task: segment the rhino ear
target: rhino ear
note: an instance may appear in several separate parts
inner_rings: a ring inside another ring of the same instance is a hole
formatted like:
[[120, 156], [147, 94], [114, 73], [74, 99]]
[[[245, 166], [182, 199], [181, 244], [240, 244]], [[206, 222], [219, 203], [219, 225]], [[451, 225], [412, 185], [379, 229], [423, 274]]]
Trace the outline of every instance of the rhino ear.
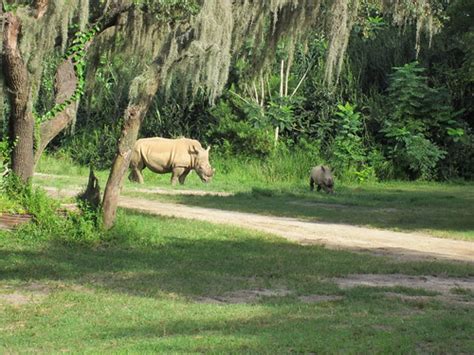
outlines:
[[326, 172], [326, 170], [324, 166], [322, 164], [321, 166], [321, 170], [324, 172]]
[[211, 147], [211, 146], [210, 144], [206, 150], [208, 153], [210, 151]]

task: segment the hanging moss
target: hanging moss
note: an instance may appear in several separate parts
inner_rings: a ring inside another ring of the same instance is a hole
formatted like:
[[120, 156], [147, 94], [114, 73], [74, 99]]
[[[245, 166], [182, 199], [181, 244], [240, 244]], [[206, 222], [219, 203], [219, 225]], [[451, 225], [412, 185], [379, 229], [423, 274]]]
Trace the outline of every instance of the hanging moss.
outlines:
[[359, 1], [355, 0], [335, 0], [330, 9], [331, 17], [329, 22], [330, 24], [328, 32], [328, 36], [329, 44], [326, 61], [325, 80], [328, 84], [334, 83], [334, 77], [338, 77], [341, 71], [345, 53], [348, 45], [349, 38], [353, 23], [358, 11]]
[[[252, 37], [254, 48], [252, 67], [255, 75], [260, 74], [273, 57], [279, 42], [286, 37], [290, 61], [293, 55], [294, 45], [304, 40], [311, 26], [326, 23], [328, 43], [325, 78], [328, 85], [336, 81], [342, 67], [351, 29], [359, 7], [360, 0], [274, 0], [263, 1], [243, 0], [199, 0], [194, 1], [136, 0], [117, 0], [116, 4], [131, 4], [130, 10], [119, 17], [117, 25], [99, 36], [91, 49], [89, 59], [97, 68], [100, 56], [108, 53], [110, 57], [118, 54], [135, 59], [137, 74], [160, 58], [160, 68], [154, 69], [152, 73], [160, 73], [156, 79], [164, 82], [163, 90], [180, 87], [184, 94], [189, 88], [194, 95], [201, 88], [205, 88], [211, 102], [220, 95], [227, 81], [232, 59], [240, 52], [246, 40]], [[45, 54], [57, 49], [64, 50], [68, 39], [68, 29], [74, 23], [83, 30], [88, 21], [90, 0], [50, 0], [47, 10], [43, 17], [37, 19], [29, 6], [21, 5], [16, 11], [23, 24], [23, 35], [20, 46], [32, 78], [32, 97], [36, 98], [42, 73], [42, 63], [45, 59]], [[413, 1], [409, 0], [371, 0], [392, 15], [394, 23], [401, 26], [416, 22], [417, 33], [416, 40], [418, 53], [423, 38], [422, 33], [426, 32], [430, 38], [439, 26], [430, 0]], [[94, 68], [88, 72], [88, 90], [94, 90]]]
[[[167, 83], [165, 88], [169, 88], [172, 83], [181, 85], [185, 91], [190, 85], [194, 95], [200, 87], [205, 87], [211, 102], [220, 95], [227, 81], [232, 58], [241, 49], [244, 42], [250, 35], [254, 40], [254, 48], [263, 50], [256, 50], [253, 63], [256, 73], [264, 67], [274, 55], [278, 42], [284, 37], [290, 38], [289, 43], [295, 43], [306, 34], [305, 28], [309, 26], [314, 21], [319, 10], [319, 3], [315, 1], [275, 0], [268, 2], [241, 1], [237, 2], [229, 0], [216, 1], [208, 0], [202, 2], [201, 11], [192, 19], [189, 29], [182, 35], [173, 34], [174, 45], [169, 48], [180, 48], [184, 43], [188, 43], [185, 50], [170, 51], [163, 65], [162, 74]], [[293, 50], [291, 45], [290, 56]], [[179, 81], [173, 80], [179, 77]]]
[[[88, 19], [89, 0], [50, 0], [48, 4], [47, 10], [43, 16], [39, 18], [34, 17], [34, 11], [28, 6], [20, 6], [16, 11], [16, 15], [20, 18], [22, 25], [22, 35], [20, 43], [20, 50], [29, 71], [32, 89], [32, 97], [34, 101], [39, 89], [45, 57], [56, 50], [64, 51], [66, 47], [68, 38], [68, 28], [76, 22], [72, 20], [78, 19], [79, 26], [86, 26]], [[58, 39], [59, 40], [59, 48], [57, 44]]]
[[421, 0], [414, 1], [410, 0], [384, 0], [382, 3], [383, 11], [392, 14], [393, 23], [403, 29], [408, 25], [415, 24], [416, 28], [416, 37], [415, 42], [416, 56], [417, 58], [421, 48], [422, 38], [422, 34], [426, 34], [428, 38], [428, 47], [431, 47], [432, 38], [434, 34], [438, 33], [442, 26], [440, 15], [442, 14], [443, 10], [439, 1]]

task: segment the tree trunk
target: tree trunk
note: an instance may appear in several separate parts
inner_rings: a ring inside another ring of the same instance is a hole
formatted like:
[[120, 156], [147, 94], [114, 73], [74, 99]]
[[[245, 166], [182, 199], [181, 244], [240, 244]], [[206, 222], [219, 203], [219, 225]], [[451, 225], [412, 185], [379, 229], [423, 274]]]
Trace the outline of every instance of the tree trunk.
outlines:
[[192, 29], [189, 28], [185, 31], [180, 33], [179, 47], [177, 49], [178, 55], [173, 56], [173, 60], [169, 61], [167, 57], [175, 36], [169, 36], [165, 45], [162, 53], [146, 70], [143, 74], [135, 78], [130, 89], [130, 99], [129, 104], [124, 114], [124, 121], [120, 139], [118, 145], [118, 150], [105, 188], [103, 200], [103, 224], [104, 228], [108, 229], [112, 227], [115, 221], [118, 201], [124, 178], [129, 166], [133, 147], [137, 139], [141, 124], [160, 86], [163, 72], [168, 70], [173, 64], [182, 60], [188, 48], [193, 41]]
[[141, 88], [138, 92], [139, 97], [132, 99], [124, 114], [124, 121], [121, 134], [118, 145], [118, 151], [114, 160], [104, 193], [103, 202], [103, 223], [105, 228], [108, 229], [112, 227], [115, 221], [118, 201], [125, 176], [129, 166], [133, 147], [137, 139], [140, 127], [144, 117], [150, 106], [159, 86], [159, 77], [155, 71], [151, 69], [151, 74], [147, 72], [145, 82], [142, 81], [142, 77], [136, 78], [135, 81], [143, 83]]
[[33, 163], [34, 165], [33, 153], [34, 119], [29, 106], [30, 100], [30, 86], [27, 69], [24, 63], [18, 48], [18, 37], [20, 32], [21, 26], [19, 19], [13, 13], [5, 13], [5, 25], [3, 35], [3, 49], [4, 47], [2, 66], [8, 90], [10, 93], [11, 110], [9, 124], [9, 136], [10, 142], [13, 146], [12, 154], [11, 158], [13, 171], [22, 181], [26, 182], [33, 176]]
[[[37, 164], [44, 150], [51, 140], [74, 121], [76, 116], [78, 103], [77, 102], [73, 102], [53, 118], [40, 124], [40, 136], [34, 156], [35, 165]], [[77, 79], [71, 58], [69, 58], [58, 67], [55, 80], [56, 96], [55, 103], [59, 104], [64, 102], [73, 95], [77, 85]]]

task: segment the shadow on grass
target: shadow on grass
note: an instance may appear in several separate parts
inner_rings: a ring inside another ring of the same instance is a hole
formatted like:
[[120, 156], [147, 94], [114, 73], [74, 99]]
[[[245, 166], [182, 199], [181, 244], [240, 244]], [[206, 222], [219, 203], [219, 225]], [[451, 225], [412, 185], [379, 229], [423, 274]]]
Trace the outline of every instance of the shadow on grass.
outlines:
[[110, 246], [93, 249], [50, 241], [30, 246], [19, 243], [17, 248], [0, 245], [0, 280], [17, 280], [21, 281], [40, 280], [72, 281], [80, 284], [97, 286], [123, 293], [153, 297], [163, 293], [171, 293], [191, 298], [209, 295], [219, 295], [229, 291], [262, 288], [285, 288], [296, 294], [326, 293], [337, 292], [337, 287], [324, 279], [355, 273], [374, 273], [439, 274], [458, 276], [472, 275], [474, 271], [472, 265], [417, 261], [403, 263], [390, 259], [346, 251], [328, 250], [320, 246], [303, 246], [280, 239], [227, 227], [218, 227], [205, 223], [198, 223], [172, 218], [160, 218], [127, 212], [110, 235]]
[[[254, 189], [250, 192], [238, 193], [232, 196], [206, 196], [184, 195], [166, 197], [162, 196], [154, 197], [163, 200], [171, 200], [188, 205], [278, 216], [302, 218], [313, 221], [348, 224], [410, 231], [421, 230], [433, 230], [441, 232], [458, 232], [467, 239], [474, 239], [474, 195], [471, 190], [472, 185], [452, 187], [446, 191], [439, 190], [435, 187], [421, 190], [395, 188], [366, 188], [362, 187], [350, 188], [344, 187], [339, 189], [337, 194], [331, 195], [316, 192], [310, 193], [302, 188], [291, 192], [266, 189]], [[140, 195], [149, 198], [153, 198], [153, 194]]]
[[[363, 351], [368, 348], [382, 352], [398, 349], [411, 353], [427, 337], [433, 337], [437, 348], [445, 352], [457, 345], [464, 351], [472, 329], [469, 313], [461, 309], [443, 308], [442, 313], [436, 304], [426, 308], [426, 313], [416, 312], [418, 305], [387, 300], [376, 291], [341, 290], [328, 279], [355, 273], [391, 273], [465, 276], [474, 274], [474, 266], [434, 262], [399, 262], [379, 257], [342, 251], [327, 250], [319, 246], [301, 246], [281, 239], [237, 229], [173, 218], [162, 218], [121, 211], [117, 225], [108, 236], [107, 245], [94, 249], [53, 241], [32, 241], [13, 236], [0, 237], [0, 280], [10, 284], [55, 281], [80, 285], [101, 291], [92, 293], [75, 291], [73, 297], [67, 294], [53, 298], [36, 311], [37, 304], [23, 314], [29, 326], [11, 333], [21, 338], [10, 343], [25, 345], [9, 349], [77, 350], [92, 349], [167, 352], [232, 352], [241, 351], [261, 353], [298, 352], [318, 352]], [[233, 290], [285, 289], [293, 294], [283, 297], [269, 297], [258, 300], [255, 305], [222, 305], [198, 303], [198, 297], [222, 295]], [[300, 295], [345, 295], [342, 301], [319, 304], [305, 304], [295, 298]], [[60, 331], [66, 328], [74, 337], [66, 336]], [[451, 325], [450, 331], [446, 333], [446, 321]], [[125, 298], [121, 296], [137, 296], [141, 298]], [[70, 309], [63, 303], [74, 304]]]

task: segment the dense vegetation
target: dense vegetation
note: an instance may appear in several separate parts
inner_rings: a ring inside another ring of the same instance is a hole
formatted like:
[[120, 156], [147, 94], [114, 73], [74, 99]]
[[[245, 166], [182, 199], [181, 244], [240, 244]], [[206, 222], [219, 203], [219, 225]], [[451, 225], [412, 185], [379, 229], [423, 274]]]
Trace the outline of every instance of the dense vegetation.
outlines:
[[[315, 163], [326, 161], [336, 167], [339, 176], [354, 181], [377, 179], [432, 179], [473, 178], [474, 161], [472, 89], [473, 85], [473, 48], [472, 1], [458, 0], [453, 2], [434, 2], [433, 11], [439, 28], [432, 38], [425, 38], [416, 31], [417, 21], [409, 20], [402, 24], [394, 20], [396, 14], [385, 12], [378, 2], [362, 1], [353, 25], [345, 59], [336, 85], [327, 85], [325, 70], [329, 46], [323, 23], [312, 26], [304, 43], [297, 43], [293, 51], [292, 39], [283, 37], [277, 46], [275, 58], [256, 74], [254, 58], [259, 49], [250, 37], [230, 65], [229, 81], [220, 99], [210, 105], [205, 88], [190, 91], [168, 90], [157, 95], [141, 129], [140, 136], [190, 136], [214, 145], [220, 155], [264, 158], [283, 151], [305, 150]], [[127, 53], [120, 54], [107, 50], [102, 53], [93, 52], [81, 65], [87, 65], [85, 94], [80, 104], [74, 128], [56, 139], [51, 149], [73, 156], [79, 163], [104, 168], [110, 166], [116, 151], [116, 143], [120, 133], [120, 119], [129, 99], [128, 86], [141, 64]], [[193, 2], [142, 2], [135, 2], [144, 11], [158, 14], [154, 21], [164, 21], [168, 17], [176, 21], [199, 11], [199, 5]], [[44, 111], [54, 103], [52, 75], [59, 57], [52, 52], [45, 60], [43, 79], [38, 90], [42, 99], [37, 101], [35, 111], [43, 113], [42, 120], [53, 113]], [[9, 106], [7, 101], [2, 100], [2, 129], [0, 133], [2, 141], [7, 139]], [[87, 41], [93, 32], [82, 38]]]
[[[327, 162], [336, 167], [339, 177], [352, 181], [399, 179], [435, 179], [472, 178], [474, 173], [473, 107], [471, 102], [473, 85], [472, 58], [472, 24], [465, 19], [474, 13], [472, 2], [455, 0], [443, 9], [443, 26], [433, 38], [430, 48], [424, 41], [417, 59], [415, 41], [415, 23], [408, 23], [402, 29], [374, 6], [365, 3], [351, 34], [347, 55], [337, 86], [329, 88], [324, 79], [325, 62], [328, 46], [327, 39], [317, 27], [313, 29], [307, 43], [297, 45], [293, 58], [288, 58], [289, 50], [284, 41], [279, 45], [274, 63], [256, 77], [252, 75], [252, 40], [247, 43], [244, 52], [232, 65], [229, 83], [215, 105], [210, 105], [203, 91], [192, 97], [176, 92], [158, 95], [142, 126], [140, 136], [190, 136], [213, 145], [220, 155], [264, 159], [281, 152], [305, 151], [314, 163]], [[74, 134], [68, 134], [55, 141], [55, 149], [74, 157], [81, 164], [93, 164], [102, 168], [109, 167], [115, 153], [115, 145], [120, 129], [117, 120], [128, 101], [124, 78], [133, 76], [125, 58], [108, 58], [104, 53], [95, 77], [94, 88], [87, 105], [81, 105]]]

